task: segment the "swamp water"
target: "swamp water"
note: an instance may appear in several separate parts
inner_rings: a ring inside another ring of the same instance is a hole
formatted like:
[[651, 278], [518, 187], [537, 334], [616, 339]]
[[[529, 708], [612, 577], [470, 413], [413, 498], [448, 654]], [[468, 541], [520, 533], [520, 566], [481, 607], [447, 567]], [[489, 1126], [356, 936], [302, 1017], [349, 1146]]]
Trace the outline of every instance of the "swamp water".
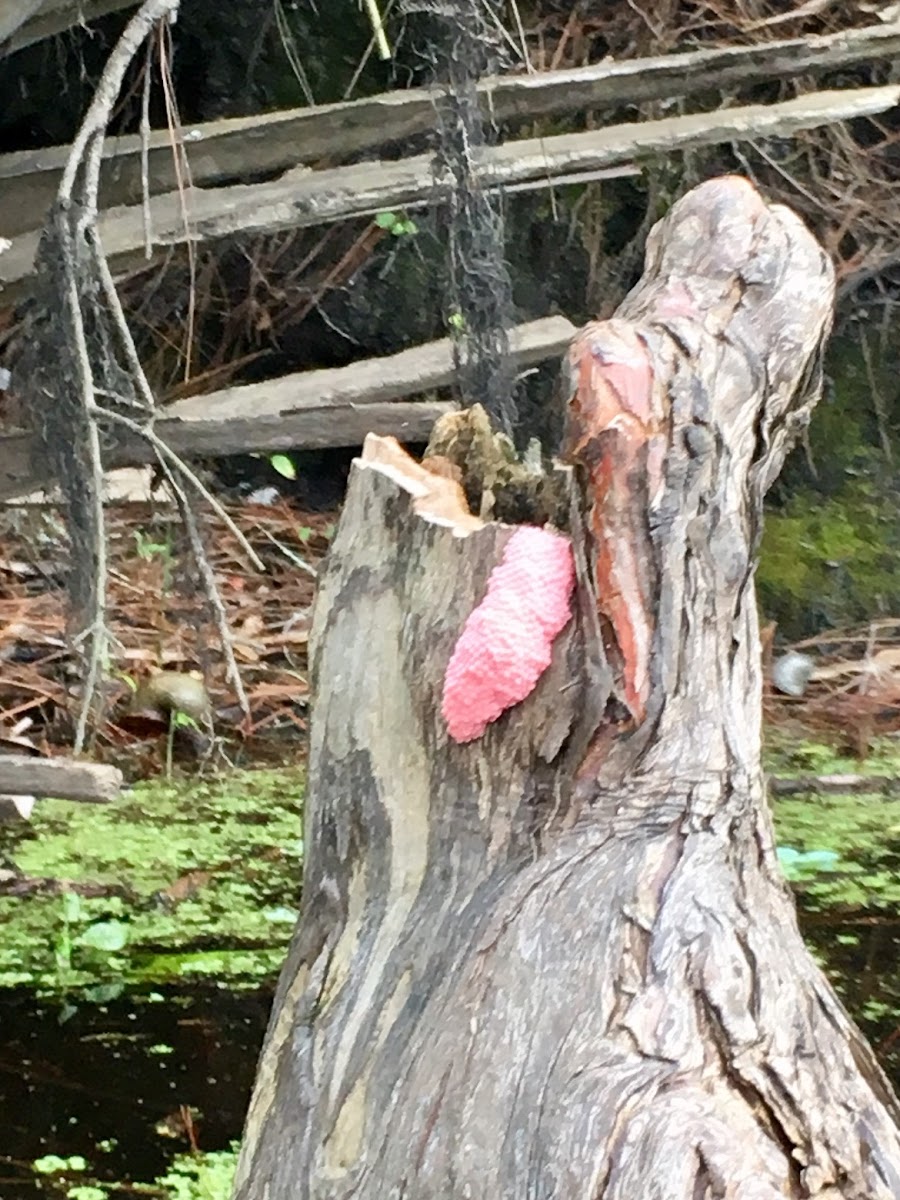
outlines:
[[[277, 976], [296, 919], [301, 863], [301, 771], [240, 771], [212, 782], [140, 785], [109, 808], [48, 802], [39, 805], [32, 825], [0, 827], [0, 1200], [47, 1197], [85, 1200], [145, 1196], [174, 1200], [227, 1200], [240, 1133]], [[805, 936], [900, 1089], [900, 801], [874, 794], [822, 798], [792, 797], [776, 801], [781, 859], [797, 891]], [[859, 766], [819, 746], [801, 743], [772, 753], [770, 768], [779, 775], [859, 771]], [[886, 742], [864, 768], [874, 775], [900, 775], [900, 750]]]

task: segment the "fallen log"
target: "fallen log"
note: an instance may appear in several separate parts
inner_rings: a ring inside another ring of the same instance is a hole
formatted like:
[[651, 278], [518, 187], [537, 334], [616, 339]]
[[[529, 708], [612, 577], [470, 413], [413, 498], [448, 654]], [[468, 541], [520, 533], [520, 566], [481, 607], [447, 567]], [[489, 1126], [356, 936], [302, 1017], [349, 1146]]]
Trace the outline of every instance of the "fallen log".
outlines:
[[[843, 33], [704, 50], [620, 62], [606, 61], [581, 68], [488, 78], [478, 84], [483, 103], [497, 122], [555, 116], [597, 108], [639, 103], [819, 71], [893, 57], [900, 51], [900, 29], [881, 24]], [[239, 179], [246, 180], [325, 159], [332, 166], [360, 154], [371, 154], [387, 145], [403, 143], [434, 128], [439, 88], [398, 91], [353, 101], [216, 121], [189, 127], [181, 135], [194, 185], [204, 187]], [[55, 196], [69, 147], [52, 147], [0, 155], [0, 192], [4, 196], [2, 234], [10, 237], [38, 227]], [[142, 140], [138, 134], [110, 139], [104, 149], [100, 196], [104, 208], [142, 201]], [[168, 129], [152, 132], [147, 148], [147, 184], [150, 196], [177, 189], [179, 178]]]
[[[765, 495], [817, 398], [834, 294], [833, 268], [807, 229], [784, 207], [767, 205], [744, 179], [707, 181], [678, 202], [649, 236], [644, 277], [613, 318], [578, 332], [566, 357], [567, 470], [499, 482], [473, 413], [444, 419], [421, 466], [374, 438], [357, 464], [319, 591], [310, 644], [314, 698], [305, 822], [303, 908], [275, 1001], [242, 1145], [234, 1200], [345, 1200], [360, 1196], [654, 1200], [741, 1199], [895, 1200], [900, 1193], [900, 1107], [872, 1053], [803, 944], [777, 858], [760, 757], [762, 682], [753, 570]], [[524, 527], [491, 519], [516, 488]]]
[[[454, 380], [453, 343], [448, 337], [388, 356], [360, 361], [345, 367], [298, 373], [252, 385], [243, 385], [180, 401], [162, 409], [154, 425], [155, 433], [177, 454], [184, 458], [308, 448], [361, 445], [368, 432], [392, 435], [409, 443], [426, 443], [437, 418], [457, 408], [453, 400], [406, 398], [450, 387]], [[0, 437], [0, 502], [41, 489], [52, 476], [38, 437], [30, 433]], [[510, 351], [517, 366], [522, 369], [561, 354], [575, 328], [565, 318], [557, 316], [523, 324], [510, 331]], [[146, 440], [133, 436], [116, 438], [107, 444], [103, 464], [108, 467], [133, 466], [157, 461], [155, 452]]]
[[0, 757], [0, 794], [7, 796], [31, 796], [63, 799], [89, 803], [108, 803], [119, 795], [124, 784], [121, 771], [112, 766], [55, 758], [40, 758], [27, 755], [3, 753]]
[[[377, 213], [382, 210], [441, 202], [444, 185], [435, 180], [433, 157], [427, 154], [390, 162], [368, 162], [314, 171], [300, 167], [271, 182], [206, 190], [197, 188], [155, 196], [147, 204], [106, 210], [99, 219], [101, 240], [112, 270], [118, 274], [146, 266], [146, 233], [148, 217], [153, 249], [160, 251], [191, 238], [200, 241], [238, 234], [273, 232], [288, 228], [313, 226]], [[790, 135], [796, 131], [888, 110], [898, 102], [900, 87], [889, 86], [813, 93], [771, 105], [754, 105], [615, 126], [588, 132], [510, 142], [480, 151], [478, 175], [484, 186], [500, 188], [529, 182], [548, 187], [559, 177], [614, 169], [657, 153], [743, 139]], [[34, 267], [40, 232], [28, 232], [12, 238], [10, 247], [0, 254], [0, 303], [11, 303], [23, 296]]]

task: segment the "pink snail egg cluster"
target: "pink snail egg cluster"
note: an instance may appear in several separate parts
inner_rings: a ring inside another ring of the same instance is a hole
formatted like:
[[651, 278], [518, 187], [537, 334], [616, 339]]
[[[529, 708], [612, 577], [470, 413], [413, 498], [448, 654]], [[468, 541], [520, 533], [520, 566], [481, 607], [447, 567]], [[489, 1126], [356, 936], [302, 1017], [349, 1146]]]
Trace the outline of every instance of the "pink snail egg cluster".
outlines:
[[552, 643], [570, 619], [575, 573], [570, 540], [540, 527], [520, 526], [511, 536], [501, 561], [491, 573], [483, 601], [472, 611], [454, 648], [444, 679], [442, 711], [451, 738], [460, 743], [475, 740], [507, 709], [527, 698], [551, 661]]

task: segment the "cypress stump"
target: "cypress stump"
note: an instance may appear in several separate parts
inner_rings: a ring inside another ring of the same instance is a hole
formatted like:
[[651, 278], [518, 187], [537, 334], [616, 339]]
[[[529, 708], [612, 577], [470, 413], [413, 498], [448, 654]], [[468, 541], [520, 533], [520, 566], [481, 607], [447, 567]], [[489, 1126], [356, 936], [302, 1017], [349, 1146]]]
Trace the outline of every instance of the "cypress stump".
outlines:
[[[302, 913], [278, 990], [245, 1132], [235, 1200], [437, 1200], [773, 1200], [777, 1197], [879, 1200], [900, 1196], [898, 1103], [869, 1049], [803, 944], [776, 855], [760, 760], [761, 676], [753, 571], [764, 495], [820, 393], [821, 353], [833, 310], [833, 269], [810, 233], [789, 209], [768, 205], [747, 181], [732, 176], [703, 183], [679, 201], [649, 235], [644, 276], [612, 320], [581, 329], [565, 361], [565, 460], [543, 474], [490, 434], [477, 409], [443, 419], [421, 465], [388, 440], [370, 438], [354, 472], [318, 598], [311, 647], [314, 693]], [[568, 595], [566, 581], [527, 575], [537, 558], [520, 539], [526, 524], [571, 558], [571, 617], [545, 629], [543, 608]], [[540, 635], [553, 652], [541, 669]], [[524, 572], [511, 595], [514, 558]]]

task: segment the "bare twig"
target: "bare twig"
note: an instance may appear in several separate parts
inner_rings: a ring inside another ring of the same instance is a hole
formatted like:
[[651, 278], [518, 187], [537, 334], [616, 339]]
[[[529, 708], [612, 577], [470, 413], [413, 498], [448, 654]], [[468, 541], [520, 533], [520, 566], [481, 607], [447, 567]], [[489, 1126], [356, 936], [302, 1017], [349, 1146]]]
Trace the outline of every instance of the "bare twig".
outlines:
[[141, 192], [144, 221], [145, 257], [149, 261], [152, 256], [152, 227], [149, 203], [150, 194], [149, 173], [150, 117], [150, 103], [152, 76], [152, 46], [148, 41], [143, 84], [141, 122], [140, 126], [141, 146], [140, 154]]
[[256, 570], [265, 571], [265, 566], [227, 512], [205, 486], [193, 470], [150, 428], [129, 417], [122, 413], [96, 405], [91, 405], [91, 415], [99, 420], [107, 420], [120, 425], [148, 442], [162, 459], [184, 476], [217, 513], [237, 539]]
[[172, 470], [167, 470], [170, 485], [174, 490], [183, 522], [187, 531], [193, 557], [201, 576], [205, 591], [213, 612], [226, 667], [226, 677], [234, 688], [238, 703], [245, 718], [250, 719], [251, 711], [235, 655], [226, 610], [216, 580], [215, 575], [204, 548], [197, 520], [183, 492], [172, 477]]
[[888, 463], [892, 462], [893, 456], [889, 428], [889, 421], [885, 399], [880, 387], [875, 371], [868, 339], [863, 330], [860, 340], [860, 344], [865, 365], [873, 409], [876, 416], [878, 432], [885, 458]]
[[382, 18], [376, 0], [364, 0], [365, 7], [373, 30], [373, 34], [380, 59], [385, 60], [391, 59], [391, 50], [387, 38]]

